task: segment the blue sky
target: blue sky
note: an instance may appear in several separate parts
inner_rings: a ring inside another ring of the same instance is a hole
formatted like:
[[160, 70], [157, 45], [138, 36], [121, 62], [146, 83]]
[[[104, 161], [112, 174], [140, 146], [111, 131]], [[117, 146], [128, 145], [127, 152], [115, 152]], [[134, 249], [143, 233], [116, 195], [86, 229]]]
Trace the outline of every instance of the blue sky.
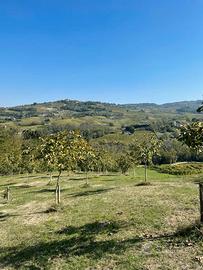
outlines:
[[202, 99], [203, 87], [203, 0], [28, 0], [0, 0], [0, 106], [4, 106], [61, 99], [66, 98], [84, 100], [95, 100], [122, 103], [153, 102], [160, 103], [173, 101]]

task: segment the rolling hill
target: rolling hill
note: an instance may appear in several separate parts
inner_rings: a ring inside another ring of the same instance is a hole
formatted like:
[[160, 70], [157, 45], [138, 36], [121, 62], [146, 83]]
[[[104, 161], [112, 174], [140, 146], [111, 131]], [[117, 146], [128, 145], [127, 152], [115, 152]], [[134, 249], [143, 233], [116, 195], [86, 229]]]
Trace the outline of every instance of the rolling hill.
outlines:
[[53, 132], [64, 129], [72, 129], [89, 130], [93, 133], [97, 130], [96, 134], [92, 137], [101, 137], [108, 134], [117, 133], [134, 133], [135, 130], [150, 130], [150, 128], [162, 133], [171, 132], [181, 123], [187, 121], [193, 121], [197, 119], [202, 119], [202, 115], [196, 112], [196, 109], [200, 106], [201, 102], [200, 100], [194, 101], [186, 101], [163, 104], [160, 105], [152, 103], [128, 104], [115, 104], [89, 101], [85, 102], [66, 99], [57, 101], [41, 103], [35, 103], [28, 105], [23, 105], [12, 107], [0, 107], [0, 125], [17, 128], [22, 131], [27, 129], [36, 130], [45, 130], [49, 132]]

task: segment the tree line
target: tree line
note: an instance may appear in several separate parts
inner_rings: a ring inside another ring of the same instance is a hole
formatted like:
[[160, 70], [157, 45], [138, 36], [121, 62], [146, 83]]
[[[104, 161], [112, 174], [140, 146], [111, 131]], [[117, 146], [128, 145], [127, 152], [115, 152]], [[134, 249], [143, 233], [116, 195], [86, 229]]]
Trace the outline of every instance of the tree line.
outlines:
[[[177, 138], [171, 138], [166, 135], [158, 136], [152, 132], [145, 132], [139, 140], [134, 139], [128, 144], [117, 141], [103, 141], [91, 140], [87, 137], [85, 132], [83, 132], [68, 130], [56, 131], [50, 134], [32, 130], [26, 130], [20, 133], [19, 130], [12, 128], [1, 128], [0, 129], [0, 174], [3, 175], [39, 172], [50, 172], [50, 165], [46, 162], [46, 158], [39, 158], [42, 153], [42, 147], [46, 140], [59, 140], [60, 136], [66, 136], [70, 141], [71, 136], [80, 136], [81, 140], [81, 143], [85, 144], [86, 149], [90, 149], [93, 154], [92, 156], [86, 156], [83, 160], [79, 160], [72, 165], [71, 170], [92, 171], [102, 172], [109, 171], [120, 171], [125, 174], [128, 170], [128, 169], [136, 164], [168, 164], [181, 161], [203, 161], [203, 153], [195, 151], [195, 150], [179, 141]], [[191, 127], [195, 129], [201, 124], [193, 122]], [[150, 150], [148, 154], [142, 152], [147, 150]], [[147, 155], [147, 163], [146, 160], [143, 155]], [[184, 126], [184, 128], [189, 128], [189, 126]], [[159, 145], [157, 152], [156, 146]], [[183, 126], [181, 131], [183, 133]], [[67, 163], [66, 159], [63, 161]]]

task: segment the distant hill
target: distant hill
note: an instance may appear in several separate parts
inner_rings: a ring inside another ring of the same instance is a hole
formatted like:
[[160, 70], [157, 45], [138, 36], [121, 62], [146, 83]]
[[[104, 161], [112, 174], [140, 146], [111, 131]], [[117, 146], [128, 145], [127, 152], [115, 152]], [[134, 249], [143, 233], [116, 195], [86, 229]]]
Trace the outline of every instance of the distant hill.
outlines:
[[149, 109], [154, 110], [154, 109], [163, 111], [179, 113], [196, 113], [197, 108], [201, 105], [202, 101], [201, 100], [191, 101], [183, 101], [179, 102], [167, 103], [159, 105], [154, 103], [146, 103], [126, 104], [122, 105], [118, 104], [89, 101], [84, 102], [82, 101], [65, 99], [57, 101], [40, 103], [35, 103], [27, 105], [23, 105], [12, 107], [0, 107], [0, 118], [9, 117], [19, 118], [28, 117], [32, 117], [41, 115], [46, 116], [54, 116], [59, 113], [65, 111], [72, 115], [105, 115], [110, 113], [116, 109], [133, 109], [137, 110], [144, 109], [142, 110]]
[[170, 112], [181, 113], [196, 113], [197, 108], [201, 105], [202, 101], [201, 100], [198, 100], [194, 101], [184, 101], [169, 103], [162, 104], [160, 105], [153, 103], [146, 103], [130, 104], [126, 104], [122, 106], [126, 108], [130, 108], [149, 109], [156, 109]]
[[196, 110], [201, 104], [201, 100], [193, 101], [187, 101], [168, 103], [160, 105], [152, 103], [124, 104], [116, 104], [90, 101], [82, 102], [83, 101], [65, 99], [57, 101], [40, 103], [35, 103], [27, 105], [23, 105], [12, 107], [0, 108], [0, 125], [16, 127], [22, 130], [29, 129], [33, 129], [33, 130], [46, 128], [52, 131], [60, 130], [66, 128], [70, 129], [74, 128], [78, 128], [81, 130], [97, 130], [100, 135], [126, 131], [133, 131], [139, 128], [149, 130], [152, 128], [158, 130], [161, 132], [171, 131], [179, 123], [185, 121], [191, 121], [197, 119], [202, 119], [202, 114], [197, 113]]

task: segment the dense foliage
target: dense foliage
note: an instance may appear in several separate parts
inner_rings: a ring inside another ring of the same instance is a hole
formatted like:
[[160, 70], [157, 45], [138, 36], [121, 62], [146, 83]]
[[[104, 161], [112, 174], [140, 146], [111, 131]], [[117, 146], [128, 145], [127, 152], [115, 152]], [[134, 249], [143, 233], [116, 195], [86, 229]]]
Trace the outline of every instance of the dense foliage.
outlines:
[[[46, 158], [40, 159], [41, 151], [39, 147], [43, 141], [49, 140], [55, 138], [63, 133], [79, 132], [82, 140], [92, 148], [94, 155], [87, 156], [68, 167], [72, 170], [93, 171], [121, 171], [124, 173], [134, 164], [144, 164], [144, 157], [147, 144], [142, 142], [144, 137], [148, 137], [155, 132], [161, 145], [158, 156], [155, 152], [155, 145], [152, 144], [150, 157], [147, 157], [147, 163], [160, 164], [171, 164], [175, 162], [192, 161], [203, 161], [203, 153], [201, 153], [203, 128], [200, 115], [196, 113], [194, 108], [200, 105], [200, 101], [194, 102], [186, 102], [162, 105], [148, 104], [119, 105], [96, 102], [81, 102], [70, 100], [61, 100], [61, 101], [27, 105], [10, 108], [0, 108], [0, 174], [32, 173], [33, 172], [50, 172], [57, 169], [55, 165], [51, 162], [47, 162]], [[72, 158], [71, 153], [63, 154]], [[179, 130], [181, 126], [181, 136], [179, 136]], [[67, 159], [66, 167], [70, 165]], [[151, 138], [147, 141], [151, 142]]]

